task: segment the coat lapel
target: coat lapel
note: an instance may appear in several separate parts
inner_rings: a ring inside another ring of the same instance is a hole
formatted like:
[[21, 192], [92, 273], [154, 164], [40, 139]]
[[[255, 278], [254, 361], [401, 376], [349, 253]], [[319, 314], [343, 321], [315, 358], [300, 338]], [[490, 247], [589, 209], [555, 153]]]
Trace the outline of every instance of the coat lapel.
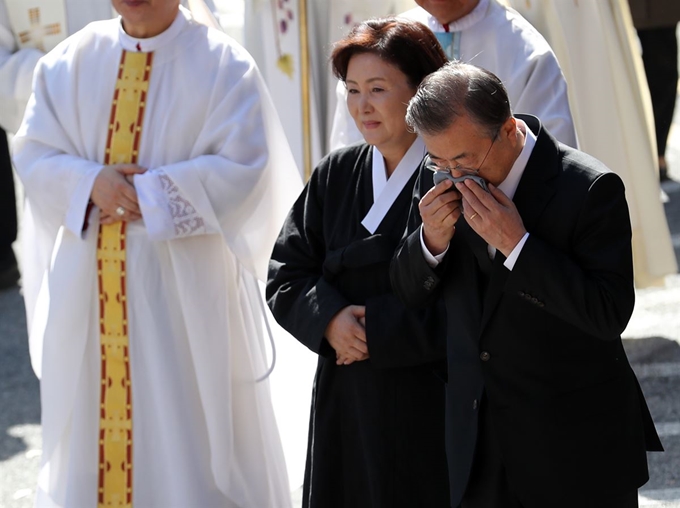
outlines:
[[518, 115], [531, 129], [537, 136], [537, 140], [513, 199], [523, 221], [526, 229], [530, 234], [535, 227], [547, 203], [551, 200], [557, 189], [557, 177], [561, 171], [561, 162], [558, 147], [558, 142], [547, 132], [543, 130], [541, 125], [535, 118]]
[[[523, 221], [525, 228], [531, 235], [537, 224], [545, 207], [556, 192], [557, 178], [561, 170], [561, 165], [558, 148], [558, 143], [549, 133], [542, 129], [540, 122], [534, 117], [522, 115], [518, 115], [537, 136], [537, 140], [514, 196], [513, 201]], [[490, 280], [484, 300], [484, 307], [482, 317], [482, 331], [486, 325], [501, 297], [505, 283], [510, 272], [503, 264], [506, 258], [498, 251], [493, 261], [493, 267]]]

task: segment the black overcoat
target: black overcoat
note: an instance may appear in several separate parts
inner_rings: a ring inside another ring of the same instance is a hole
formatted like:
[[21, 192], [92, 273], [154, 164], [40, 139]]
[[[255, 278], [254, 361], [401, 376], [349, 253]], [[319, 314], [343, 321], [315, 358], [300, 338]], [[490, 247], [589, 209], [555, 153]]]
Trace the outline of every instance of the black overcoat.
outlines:
[[[435, 301], [445, 300], [448, 321], [447, 450], [449, 462], [452, 507], [458, 505], [466, 488], [475, 448], [480, 401], [484, 393], [512, 490], [516, 491], [524, 508], [571, 508], [629, 492], [648, 481], [646, 451], [662, 449], [647, 407], [620, 340], [633, 310], [634, 294], [630, 220], [621, 179], [592, 157], [557, 142], [534, 117], [518, 115], [538, 137], [513, 200], [530, 235], [511, 272], [503, 264], [505, 258], [499, 251], [490, 262], [486, 244], [461, 218], [443, 263], [433, 270], [424, 260], [419, 237], [420, 218], [416, 208], [408, 219], [411, 232], [400, 247], [391, 269], [394, 291], [413, 308], [431, 307]], [[431, 185], [431, 174], [421, 172], [423, 177], [414, 194], [414, 203]]]

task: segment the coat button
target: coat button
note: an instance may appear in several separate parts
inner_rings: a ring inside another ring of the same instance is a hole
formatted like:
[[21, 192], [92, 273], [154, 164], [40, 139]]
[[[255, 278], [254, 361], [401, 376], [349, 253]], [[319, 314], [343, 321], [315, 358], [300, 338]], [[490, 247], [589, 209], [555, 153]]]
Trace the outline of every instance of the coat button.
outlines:
[[473, 410], [477, 410], [478, 406], [478, 401], [479, 400], [475, 399], [472, 404]]
[[423, 285], [423, 287], [428, 291], [432, 289], [434, 285], [434, 278], [430, 276], [429, 276], [424, 280]]
[[531, 301], [532, 297], [530, 294], [526, 293], [525, 294], [525, 299]]
[[518, 296], [523, 297], [525, 296], [525, 293], [522, 291], [518, 291]]
[[485, 351], [480, 354], [480, 359], [485, 362], [489, 360], [491, 357], [491, 355], [487, 352]]

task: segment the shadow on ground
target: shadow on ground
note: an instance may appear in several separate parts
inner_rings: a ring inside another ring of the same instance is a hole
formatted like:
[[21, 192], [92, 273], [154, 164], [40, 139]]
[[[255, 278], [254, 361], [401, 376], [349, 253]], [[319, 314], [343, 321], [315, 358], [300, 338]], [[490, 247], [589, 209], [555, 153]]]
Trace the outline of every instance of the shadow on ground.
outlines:
[[0, 461], [4, 461], [27, 450], [27, 446], [23, 439], [10, 435], [9, 428], [19, 425], [40, 423], [39, 383], [32, 370], [30, 363], [23, 300], [19, 287], [0, 291]]
[[623, 344], [630, 363], [635, 364], [647, 364], [661, 361], [666, 362], [680, 362], [680, 343], [672, 339], [656, 336], [644, 338], [624, 339]]
[[[662, 183], [662, 188], [668, 198], [664, 204], [664, 208], [670, 232], [672, 238], [676, 239], [680, 237], [680, 181], [674, 180]], [[680, 266], [680, 242], [676, 240], [674, 242], [674, 249], [678, 266]]]

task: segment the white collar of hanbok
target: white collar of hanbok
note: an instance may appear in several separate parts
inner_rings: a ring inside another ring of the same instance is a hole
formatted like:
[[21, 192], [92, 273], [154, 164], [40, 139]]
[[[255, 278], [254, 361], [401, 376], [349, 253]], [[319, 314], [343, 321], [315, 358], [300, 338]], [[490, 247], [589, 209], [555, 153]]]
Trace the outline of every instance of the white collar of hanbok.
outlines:
[[180, 6], [180, 9], [173, 23], [163, 32], [153, 37], [140, 39], [132, 37], [124, 31], [122, 23], [122, 18], [119, 18], [119, 38], [124, 50], [130, 51], [152, 52], [164, 46], [174, 39], [182, 30], [188, 22], [191, 15], [184, 7]]
[[425, 144], [420, 138], [416, 138], [388, 180], [387, 176], [384, 159], [379, 150], [374, 146], [372, 150], [372, 163], [373, 205], [362, 221], [362, 225], [373, 235], [409, 180], [420, 164], [426, 152]]

